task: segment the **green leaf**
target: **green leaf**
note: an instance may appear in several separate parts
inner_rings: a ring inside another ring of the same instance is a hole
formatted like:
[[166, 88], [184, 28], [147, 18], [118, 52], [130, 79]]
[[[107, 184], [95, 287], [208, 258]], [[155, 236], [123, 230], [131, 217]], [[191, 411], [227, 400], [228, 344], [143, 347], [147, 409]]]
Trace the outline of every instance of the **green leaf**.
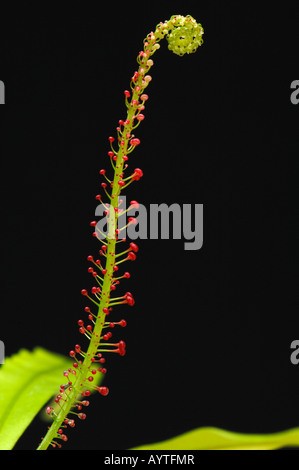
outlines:
[[5, 359], [5, 364], [1, 366], [0, 371], [0, 450], [11, 450], [19, 438], [41, 408], [54, 394], [58, 392], [59, 385], [64, 382], [63, 371], [71, 366], [71, 361], [63, 356], [50, 352], [41, 348], [36, 348], [31, 352], [24, 349], [20, 350], [17, 354]]
[[162, 442], [136, 447], [131, 450], [270, 450], [285, 447], [295, 447], [299, 446], [299, 428], [296, 428], [271, 434], [244, 434], [232, 432], [212, 427], [206, 427], [190, 431], [181, 435]]

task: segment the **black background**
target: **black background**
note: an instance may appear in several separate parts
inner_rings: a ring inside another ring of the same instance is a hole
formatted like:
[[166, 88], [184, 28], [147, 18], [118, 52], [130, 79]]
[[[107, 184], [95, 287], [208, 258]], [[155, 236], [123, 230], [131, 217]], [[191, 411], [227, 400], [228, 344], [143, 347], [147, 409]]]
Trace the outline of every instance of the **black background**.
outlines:
[[[204, 244], [199, 251], [186, 251], [182, 240], [141, 240], [137, 260], [126, 268], [133, 276], [119, 287], [118, 292], [132, 291], [136, 302], [135, 307], [115, 308], [115, 319], [126, 318], [129, 326], [114, 333], [127, 342], [127, 356], [108, 357], [108, 371], [105, 383], [110, 389], [109, 397], [94, 396], [86, 420], [71, 430], [64, 449], [126, 449], [140, 444], [162, 440], [200, 426], [216, 426], [235, 431], [261, 433], [278, 431], [298, 425], [298, 366], [290, 364], [290, 343], [298, 337], [296, 222], [299, 106], [290, 104], [290, 83], [298, 77], [298, 25], [296, 4], [276, 2], [263, 11], [251, 2], [167, 2], [168, 6], [143, 2], [128, 6], [106, 5], [102, 11], [90, 6], [73, 6], [66, 13], [55, 7], [15, 13], [2, 18], [0, 79], [6, 83], [6, 106], [1, 108], [1, 232], [2, 238], [1, 325], [0, 336], [6, 345], [6, 355], [38, 345], [65, 355], [81, 339], [76, 324], [86, 304], [79, 291], [94, 284], [87, 273], [86, 256], [99, 248], [88, 222], [93, 221], [100, 184], [99, 169], [109, 167], [107, 138], [126, 115], [123, 95], [137, 66], [135, 59], [147, 33], [173, 14], [192, 14], [205, 28], [204, 43], [197, 53], [179, 58], [167, 50], [166, 40], [154, 56], [144, 120], [136, 132], [142, 143], [133, 153], [130, 168], [141, 167], [145, 176], [127, 190], [128, 200], [136, 199], [148, 207], [150, 203], [204, 203]], [[16, 449], [35, 449], [47, 427], [37, 418], [17, 444]]]

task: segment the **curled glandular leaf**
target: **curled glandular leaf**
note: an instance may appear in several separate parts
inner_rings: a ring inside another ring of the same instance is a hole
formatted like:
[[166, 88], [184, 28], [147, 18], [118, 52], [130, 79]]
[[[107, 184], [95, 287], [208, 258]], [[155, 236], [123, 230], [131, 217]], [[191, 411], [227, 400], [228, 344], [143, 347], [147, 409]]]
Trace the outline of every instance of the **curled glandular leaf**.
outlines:
[[182, 56], [186, 53], [193, 53], [203, 42], [202, 36], [204, 32], [201, 24], [197, 23], [194, 18], [189, 15], [185, 17], [177, 15], [172, 18], [173, 24], [175, 27], [166, 37], [168, 44], [168, 48], [173, 52], [178, 55]]

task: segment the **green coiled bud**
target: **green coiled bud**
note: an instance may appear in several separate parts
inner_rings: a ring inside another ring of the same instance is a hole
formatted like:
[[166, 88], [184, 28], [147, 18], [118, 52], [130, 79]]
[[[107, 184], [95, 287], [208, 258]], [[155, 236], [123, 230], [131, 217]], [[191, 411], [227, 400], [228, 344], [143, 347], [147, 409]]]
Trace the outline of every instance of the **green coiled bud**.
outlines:
[[199, 46], [203, 43], [202, 34], [203, 36], [204, 31], [200, 23], [197, 23], [195, 19], [192, 16], [188, 15], [186, 17], [179, 15], [173, 15], [167, 24], [173, 28], [166, 37], [168, 44], [169, 49], [176, 54], [181, 56], [187, 53], [187, 54], [195, 52]]

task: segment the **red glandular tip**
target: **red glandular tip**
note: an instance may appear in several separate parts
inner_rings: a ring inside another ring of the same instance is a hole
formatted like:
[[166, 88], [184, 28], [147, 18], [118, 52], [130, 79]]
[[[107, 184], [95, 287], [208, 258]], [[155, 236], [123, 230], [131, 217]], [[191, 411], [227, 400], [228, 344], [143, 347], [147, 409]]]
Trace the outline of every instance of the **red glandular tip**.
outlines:
[[121, 340], [118, 344], [118, 348], [113, 352], [120, 354], [122, 356], [124, 356], [126, 353], [126, 349], [125, 351], [126, 344], [125, 342]]
[[93, 286], [91, 290], [92, 294], [96, 294], [101, 292], [101, 288], [97, 286]]
[[97, 385], [96, 389], [101, 395], [106, 396], [108, 395], [109, 391], [108, 387], [98, 387]]
[[137, 209], [139, 208], [139, 203], [136, 201], [134, 200], [130, 202], [130, 206]]
[[133, 217], [129, 217], [128, 220], [129, 224], [137, 225], [138, 221], [137, 219]]
[[112, 337], [112, 333], [111, 332], [107, 332], [103, 337], [103, 338], [106, 342], [108, 340]]
[[134, 171], [134, 173], [132, 175], [132, 179], [137, 181], [143, 176], [143, 172], [140, 168], [136, 168]]
[[130, 141], [130, 143], [132, 146], [136, 146], [140, 144], [140, 139], [136, 138], [132, 138]]
[[135, 243], [131, 242], [133, 243], [130, 243], [130, 247], [133, 252], [138, 252], [138, 247]]
[[132, 261], [136, 260], [136, 256], [134, 252], [129, 252], [127, 258]]
[[131, 306], [133, 306], [135, 303], [134, 299], [131, 293], [129, 292], [128, 291], [125, 295], [125, 297], [126, 303], [127, 303]]

